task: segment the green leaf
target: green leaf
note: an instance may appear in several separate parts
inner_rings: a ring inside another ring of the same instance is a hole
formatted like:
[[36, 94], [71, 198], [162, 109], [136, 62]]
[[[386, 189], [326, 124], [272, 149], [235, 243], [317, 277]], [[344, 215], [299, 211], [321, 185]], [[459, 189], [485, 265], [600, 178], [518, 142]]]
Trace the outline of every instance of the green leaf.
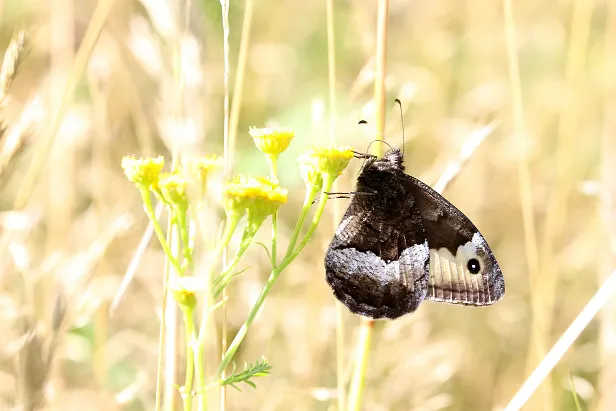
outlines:
[[217, 278], [214, 282], [214, 291], [213, 293], [215, 297], [218, 297], [222, 292], [230, 283], [233, 279], [246, 271], [253, 267], [249, 266], [241, 270], [233, 273], [229, 275], [222, 275]]
[[262, 356], [261, 360], [258, 360], [254, 365], [245, 363], [244, 368], [241, 372], [235, 374], [235, 364], [233, 364], [233, 370], [230, 376], [220, 381], [220, 385], [229, 385], [238, 390], [238, 391], [242, 391], [236, 384], [242, 383], [242, 382], [256, 389], [256, 384], [250, 378], [267, 376], [272, 368], [268, 363], [266, 358]]
[[266, 253], [268, 258], [268, 261], [271, 261], [271, 257], [269, 249], [268, 250], [267, 246], [260, 242], [254, 241], [254, 243], [259, 245], [262, 246]]

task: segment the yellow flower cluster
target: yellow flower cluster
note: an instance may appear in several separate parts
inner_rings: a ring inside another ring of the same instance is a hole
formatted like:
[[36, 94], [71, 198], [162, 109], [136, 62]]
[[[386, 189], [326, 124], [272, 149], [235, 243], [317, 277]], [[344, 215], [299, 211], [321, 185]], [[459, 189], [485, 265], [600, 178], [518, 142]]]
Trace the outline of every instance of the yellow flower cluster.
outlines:
[[223, 196], [224, 207], [227, 212], [233, 212], [241, 214], [247, 212], [264, 217], [272, 214], [283, 204], [287, 202], [288, 191], [269, 179], [264, 177], [252, 177], [240, 175], [230, 182], [225, 185]]
[[158, 181], [156, 184], [163, 201], [170, 205], [175, 205], [188, 206], [188, 201], [187, 194], [188, 180], [181, 171], [179, 168], [176, 172], [168, 173], [161, 173]]
[[300, 165], [300, 170], [303, 178], [307, 185], [314, 185], [321, 186], [324, 174], [334, 178], [340, 175], [343, 170], [347, 167], [354, 154], [351, 147], [346, 146], [334, 147], [310, 146], [297, 158]]
[[294, 137], [294, 132], [288, 128], [260, 128], [252, 127], [249, 129], [249, 133], [253, 138], [255, 144], [259, 150], [269, 156], [277, 157], [282, 152], [287, 149], [291, 141]]
[[224, 159], [216, 155], [208, 155], [201, 157], [197, 158], [194, 163], [199, 173], [200, 180], [205, 183], [207, 182], [207, 178], [211, 172], [216, 170], [222, 167], [224, 163]]
[[149, 157], [143, 158], [138, 158], [133, 155], [128, 155], [123, 157], [122, 162], [122, 167], [127, 178], [136, 185], [148, 187], [152, 184], [154, 184], [158, 181], [160, 173], [164, 165], [164, 158], [161, 156], [154, 158]]

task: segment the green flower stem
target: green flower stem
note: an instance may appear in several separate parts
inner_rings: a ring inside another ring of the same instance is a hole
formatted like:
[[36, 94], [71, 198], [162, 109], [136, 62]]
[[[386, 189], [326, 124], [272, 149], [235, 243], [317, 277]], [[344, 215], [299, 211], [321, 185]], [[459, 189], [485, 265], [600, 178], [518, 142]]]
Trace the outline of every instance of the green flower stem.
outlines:
[[226, 287], [231, 279], [231, 274], [233, 270], [238, 263], [240, 259], [252, 243], [255, 235], [256, 231], [250, 235], [243, 239], [233, 259], [221, 274], [214, 281], [213, 287], [214, 289], [213, 294], [216, 299], [225, 287]]
[[194, 351], [196, 336], [194, 321], [194, 307], [185, 306], [181, 306], [184, 318], [186, 346], [186, 368], [185, 383], [182, 392], [182, 396], [184, 407], [184, 411], [192, 411], [192, 398], [193, 382], [195, 371], [195, 351]]
[[292, 234], [290, 242], [288, 246], [287, 251], [283, 259], [288, 258], [293, 251], [295, 247], [306, 217], [318, 192], [318, 187], [313, 185], [307, 190], [303, 206], [297, 221], [296, 225]]
[[[323, 201], [321, 201], [306, 235], [295, 253], [291, 247], [295, 244], [290, 244], [284, 259], [277, 267], [273, 268], [267, 281], [255, 304], [251, 310], [246, 321], [242, 326], [227, 350], [220, 364], [216, 375], [220, 376], [230, 363], [256, 317], [262, 305], [282, 271], [292, 262], [307, 243], [310, 237], [314, 232], [323, 212], [328, 195], [324, 195]], [[316, 195], [316, 190], [309, 190], [307, 194], [300, 218], [302, 222], [305, 218], [306, 214]], [[335, 177], [325, 176], [324, 182], [323, 193], [330, 190]], [[296, 241], [301, 229], [300, 221], [298, 220], [293, 236]]]
[[[207, 281], [210, 282], [217, 264], [223, 252], [230, 240], [241, 218], [241, 215], [234, 213], [227, 213], [227, 218], [224, 231], [222, 237], [219, 242], [211, 257], [211, 261], [207, 271]], [[205, 330], [207, 322], [209, 310], [209, 304], [205, 304], [203, 310], [201, 324], [199, 330], [198, 343], [200, 348], [205, 345], [205, 336], [206, 332]]]
[[[272, 268], [275, 268], [277, 264], [277, 234], [278, 210], [272, 214], [272, 235], [271, 258], [271, 264]], [[270, 175], [273, 181], [278, 181], [277, 174], [277, 163], [276, 165], [277, 156], [269, 155], [267, 156], [270, 170]]]
[[347, 411], [359, 411], [361, 408], [361, 404], [369, 352], [370, 350], [374, 320], [366, 318], [361, 318], [361, 324], [359, 340], [357, 348], [355, 366], [349, 391]]
[[270, 171], [270, 177], [271, 177], [273, 181], [277, 181], [277, 165], [276, 161], [278, 156], [268, 155], [266, 155], [267, 158]]
[[188, 267], [192, 266], [192, 250], [190, 241], [189, 236], [187, 214], [187, 207], [175, 207], [177, 217], [177, 221], [179, 229], [180, 238], [182, 243], [183, 249], [182, 247], [184, 259], [183, 267]]
[[314, 232], [322, 216], [328, 197], [325, 193], [329, 192], [337, 176], [327, 174], [323, 176], [323, 187], [322, 191], [323, 195], [313, 218], [313, 220], [300, 244], [295, 251], [293, 250], [290, 245], [284, 260], [290, 259], [290, 261], [294, 260], [306, 245], [310, 239]]
[[214, 290], [213, 294], [216, 299], [219, 295], [229, 283], [233, 276], [231, 273], [245, 252], [252, 243], [255, 235], [263, 223], [265, 219], [264, 217], [258, 217], [249, 212], [247, 217], [248, 221], [243, 233], [240, 245], [231, 263], [226, 266], [221, 274], [214, 280], [213, 285]]
[[156, 217], [152, 203], [149, 189], [146, 187], [138, 187], [143, 201], [146, 214], [152, 223], [155, 232], [164, 252], [178, 274], [178, 275], [182, 275], [182, 270], [178, 261], [175, 257], [170, 249], [165, 237], [165, 235]]
[[[206, 394], [207, 388], [205, 374], [205, 350], [207, 326], [210, 315], [211, 299], [211, 295], [209, 287], [208, 288], [203, 306], [202, 316], [197, 339], [194, 343], [194, 357], [196, 372], [196, 377], [198, 404], [198, 411], [205, 411], [207, 407]], [[223, 252], [230, 240], [242, 216], [236, 213], [227, 213], [227, 217], [223, 234], [213, 254], [207, 273], [207, 279], [209, 285], [214, 271]]]
[[206, 398], [207, 390], [204, 365], [205, 363], [205, 353], [204, 346], [198, 343], [198, 340], [193, 341], [194, 357], [194, 362], [196, 370], [196, 381], [197, 391], [196, 395], [198, 399], [198, 411], [205, 411], [207, 408], [207, 396]]
[[278, 224], [277, 223], [278, 211], [276, 211], [272, 216], [272, 236], [271, 259], [271, 264], [272, 268], [275, 268], [277, 264], [277, 228]]

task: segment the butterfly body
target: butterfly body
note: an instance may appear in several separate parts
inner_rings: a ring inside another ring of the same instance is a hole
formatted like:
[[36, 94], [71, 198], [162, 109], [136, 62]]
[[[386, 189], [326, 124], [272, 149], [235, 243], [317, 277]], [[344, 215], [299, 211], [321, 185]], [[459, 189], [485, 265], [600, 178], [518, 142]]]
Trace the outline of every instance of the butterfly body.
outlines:
[[416, 310], [424, 299], [466, 305], [491, 305], [504, 296], [504, 280], [500, 269], [489, 247], [478, 230], [467, 217], [427, 185], [404, 173], [403, 156], [399, 149], [388, 151], [381, 159], [368, 158], [357, 180], [356, 194], [352, 200], [325, 255], [326, 278], [336, 297], [355, 313], [372, 318], [396, 318]]

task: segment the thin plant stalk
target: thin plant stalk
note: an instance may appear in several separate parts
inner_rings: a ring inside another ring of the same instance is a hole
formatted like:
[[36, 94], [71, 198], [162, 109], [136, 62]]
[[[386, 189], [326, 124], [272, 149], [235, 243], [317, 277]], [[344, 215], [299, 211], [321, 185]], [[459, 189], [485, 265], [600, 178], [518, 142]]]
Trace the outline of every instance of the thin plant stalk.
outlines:
[[[159, 343], [157, 365], [156, 395], [155, 406], [155, 411], [160, 411], [161, 403], [161, 399], [163, 388], [163, 364], [164, 348], [166, 345], [166, 315], [165, 317], [166, 312], [165, 308], [168, 302], [168, 289], [170, 273], [170, 264], [165, 264], [163, 286], [162, 305], [161, 322], [159, 332]], [[153, 221], [149, 223], [153, 225]]]
[[[336, 144], [336, 81], [335, 36], [334, 0], [326, 0], [327, 28], [328, 60], [328, 84], [329, 106], [330, 140], [332, 144]], [[337, 401], [338, 411], [344, 411], [346, 406], [345, 373], [344, 367], [345, 359], [344, 328], [343, 313], [344, 307], [342, 303], [336, 301], [336, 374], [336, 381]], [[334, 202], [333, 217], [334, 231], [341, 218], [341, 205], [339, 201]], [[336, 181], [332, 188], [334, 192], [338, 191]]]
[[[176, 381], [178, 366], [177, 358], [178, 350], [178, 311], [175, 302], [167, 297], [166, 304], [162, 308], [162, 318], [165, 318], [165, 327], [164, 350], [165, 354], [164, 369], [165, 379], [163, 399], [165, 411], [172, 411], [176, 409], [177, 396]], [[173, 220], [171, 212], [169, 210], [169, 219], [167, 229], [167, 236], [166, 243], [171, 247], [175, 246], [176, 253], [165, 254], [165, 261], [166, 271], [169, 276], [167, 286], [169, 286], [171, 276], [177, 276], [181, 275], [178, 264], [177, 258], [179, 247], [178, 239], [173, 234]], [[175, 273], [171, 272], [173, 267], [176, 271]], [[159, 222], [155, 222], [155, 227]]]
[[374, 324], [374, 320], [362, 317], [361, 320], [360, 333], [358, 341], [355, 363], [355, 369], [352, 378], [351, 385], [351, 389], [349, 393], [348, 410], [360, 410], [363, 393], [365, 378], [369, 356]]
[[[375, 124], [377, 132], [376, 139], [382, 139], [385, 123], [385, 96], [386, 92], [385, 85], [386, 61], [387, 28], [389, 0], [379, 0], [377, 14], [377, 33], [375, 67], [374, 100], [376, 107], [376, 115]], [[348, 403], [348, 411], [359, 411], [361, 408], [363, 389], [367, 366], [371, 339], [374, 326], [374, 320], [361, 317], [360, 323], [360, 337], [356, 354], [355, 365], [349, 390]], [[382, 153], [382, 144], [375, 144], [375, 155], [380, 156]]]
[[195, 371], [195, 353], [194, 349], [195, 347], [196, 335], [194, 321], [194, 307], [182, 307], [185, 330], [186, 358], [186, 370], [184, 386], [182, 392], [182, 396], [184, 404], [184, 411], [192, 411], [193, 385]]
[[[230, 147], [229, 128], [230, 123], [229, 90], [229, 75], [230, 71], [229, 48], [229, 0], [220, 0], [222, 17], [223, 37], [223, 59], [224, 63], [223, 84], [224, 88], [223, 111], [224, 115], [223, 122], [223, 138], [225, 165], [225, 178], [229, 180], [232, 165], [230, 159], [230, 153], [234, 148]], [[225, 304], [222, 309], [221, 346], [221, 352], [225, 353], [227, 349], [227, 309]], [[226, 407], [226, 385], [222, 384], [220, 388], [220, 410], [224, 411]], [[226, 245], [222, 255], [222, 262], [224, 268], [227, 264], [227, 249]], [[226, 289], [224, 289], [222, 299], [226, 300]], [[224, 369], [223, 371], [223, 379], [224, 377]]]
[[[533, 289], [538, 304], [532, 306], [538, 310], [533, 312], [536, 325], [531, 329], [535, 334], [534, 340], [538, 342], [541, 351], [535, 351], [537, 357], [529, 356], [527, 364], [527, 371], [531, 370], [535, 363], [544, 356], [547, 345], [549, 343], [553, 320], [553, 314], [559, 275], [558, 241], [564, 236], [563, 232], [567, 219], [567, 200], [577, 178], [574, 174], [579, 171], [576, 161], [578, 151], [580, 114], [580, 102], [584, 98], [568, 98], [560, 115], [557, 127], [556, 170], [556, 179], [546, 211], [545, 227], [543, 233], [541, 252], [542, 259], [541, 272]], [[565, 71], [565, 81], [570, 88], [571, 95], [583, 96], [587, 86], [584, 81], [594, 4], [594, 0], [574, 0], [570, 29], [570, 36]], [[546, 379], [546, 387], [540, 397], [546, 398], [542, 406], [547, 409], [554, 409], [551, 381]]]
[[[529, 287], [531, 291], [531, 305], [534, 316], [540, 311], [541, 295], [534, 291], [534, 286], [540, 274], [537, 237], [529, 170], [528, 157], [529, 142], [526, 133], [523, 105], [521, 79], [517, 50], [515, 21], [513, 14], [513, 5], [511, 0], [503, 0], [505, 37], [509, 78], [512, 98], [514, 134], [522, 153], [518, 157], [517, 169], [519, 184], [518, 188], [521, 205], [525, 250], [529, 276]], [[544, 344], [537, 340], [539, 333], [531, 330], [531, 337], [529, 341], [529, 348], [545, 351], [539, 347]], [[535, 357], [529, 352], [528, 361]], [[533, 319], [533, 327], [537, 327], [537, 322]]]
[[[243, 88], [247, 58], [250, 41], [251, 26], [252, 20], [253, 0], [246, 0], [245, 5], [240, 42], [238, 57], [235, 74], [235, 80], [233, 89], [234, 93], [230, 111], [229, 142], [230, 147], [235, 147], [238, 125], [243, 93]], [[232, 169], [234, 162], [234, 152], [232, 149], [229, 153], [228, 160]]]
[[[210, 306], [209, 295], [211, 295], [210, 288], [205, 297], [209, 300], [204, 304], [198, 335], [195, 344], [195, 362], [198, 403], [198, 407], [199, 411], [205, 411], [207, 408], [206, 390], [207, 392], [204, 362], [205, 356], [206, 334], [211, 313]], [[240, 216], [233, 214], [228, 214], [225, 224], [225, 228], [217, 247], [212, 254], [209, 266], [206, 273], [206, 280], [209, 285], [217, 265], [240, 220]]]
[[[605, 46], [604, 50], [605, 58], [604, 77], [607, 81], [605, 87], [605, 103], [601, 147], [601, 217], [604, 235], [604, 243], [600, 252], [601, 257], [601, 270], [599, 274], [599, 282], [603, 283], [609, 273], [616, 265], [616, 211], [613, 206], [616, 202], [616, 165], [613, 160], [616, 155], [616, 142], [613, 135], [613, 131], [616, 126], [616, 79], [613, 75], [616, 70], [616, 4], [610, 2], [607, 6], [606, 21]], [[599, 399], [594, 409], [598, 411], [608, 411], [612, 404], [616, 404], [616, 393], [613, 387], [616, 380], [616, 348], [613, 343], [613, 336], [616, 329], [616, 302], [613, 298], [606, 306], [602, 312], [599, 329], [599, 363], [603, 365], [599, 371], [597, 389]]]
[[[143, 187], [140, 191], [143, 203], [144, 203], [144, 209], [148, 217], [153, 225], [154, 231], [165, 253], [165, 255], [170, 257], [174, 255], [173, 254], [170, 248], [169, 243], [157, 219], [156, 218], [156, 214], [153, 207], [150, 194], [149, 189]], [[177, 258], [170, 258], [170, 262], [179, 276], [182, 272], [182, 271]]]
[[[277, 264], [277, 250], [278, 214], [277, 210], [272, 216], [272, 234], [271, 259], [271, 264], [272, 268], [275, 268]], [[278, 181], [277, 172], [276, 156], [268, 155], [267, 157], [269, 165], [270, 171], [270, 176], [273, 181]]]

